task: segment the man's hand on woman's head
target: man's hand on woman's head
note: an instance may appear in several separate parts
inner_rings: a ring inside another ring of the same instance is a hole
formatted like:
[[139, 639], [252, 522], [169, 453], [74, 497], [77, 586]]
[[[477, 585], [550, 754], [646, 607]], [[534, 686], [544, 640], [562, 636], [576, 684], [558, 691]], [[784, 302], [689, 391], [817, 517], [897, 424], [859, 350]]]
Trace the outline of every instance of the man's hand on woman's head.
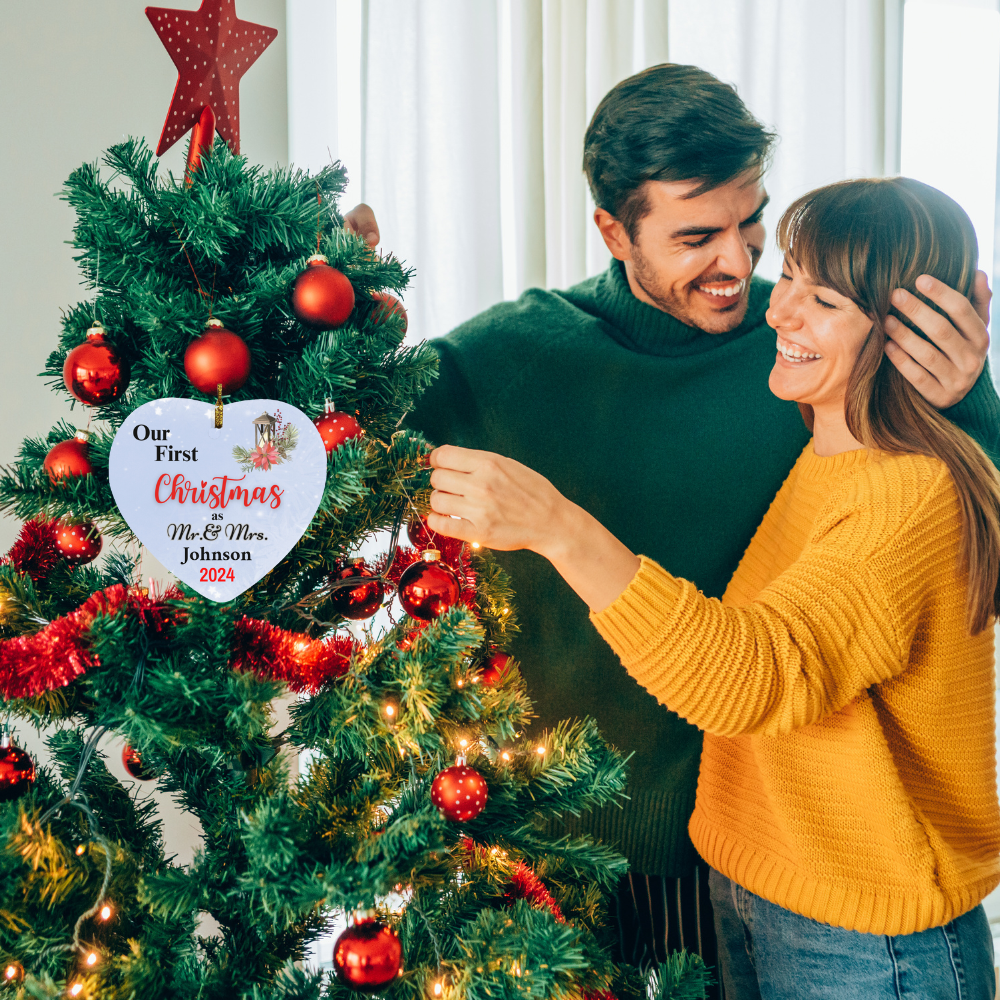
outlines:
[[974, 304], [958, 292], [927, 274], [917, 278], [917, 289], [946, 313], [952, 321], [936, 312], [918, 298], [902, 289], [897, 289], [893, 296], [893, 305], [930, 339], [924, 340], [894, 317], [887, 318], [886, 331], [890, 339], [886, 345], [886, 353], [890, 360], [932, 405], [942, 410], [961, 401], [974, 385], [984, 367], [989, 345], [988, 325], [991, 294], [986, 273], [977, 270], [974, 289]]
[[379, 228], [373, 210], [366, 204], [360, 203], [348, 212], [344, 217], [344, 228], [356, 235], [362, 236], [371, 247], [377, 246], [380, 239]]

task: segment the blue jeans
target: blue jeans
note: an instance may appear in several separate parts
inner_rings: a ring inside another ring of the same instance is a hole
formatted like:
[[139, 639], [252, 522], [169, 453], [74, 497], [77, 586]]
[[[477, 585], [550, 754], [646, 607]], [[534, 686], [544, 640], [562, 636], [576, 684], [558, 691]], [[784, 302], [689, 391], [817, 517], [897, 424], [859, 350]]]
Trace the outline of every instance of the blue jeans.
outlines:
[[841, 929], [803, 917], [754, 895], [713, 869], [708, 879], [718, 938], [720, 969], [726, 1000], [925, 1000], [994, 1000], [995, 992], [992, 936], [982, 905], [943, 926], [908, 935], [886, 936]]

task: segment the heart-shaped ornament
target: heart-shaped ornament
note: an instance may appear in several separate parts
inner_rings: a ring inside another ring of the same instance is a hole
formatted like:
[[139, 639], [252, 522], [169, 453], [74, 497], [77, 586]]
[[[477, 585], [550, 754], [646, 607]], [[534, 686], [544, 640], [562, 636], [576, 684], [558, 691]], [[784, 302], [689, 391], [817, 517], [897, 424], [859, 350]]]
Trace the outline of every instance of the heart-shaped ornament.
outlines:
[[214, 406], [191, 399], [166, 398], [148, 402], [131, 413], [117, 432], [110, 453], [110, 487], [120, 511], [133, 533], [170, 571], [204, 597], [217, 602], [228, 602], [260, 580], [287, 554], [307, 529], [320, 503], [326, 482], [327, 456], [321, 436], [304, 412], [278, 400], [256, 399], [224, 405], [222, 427], [214, 428]]

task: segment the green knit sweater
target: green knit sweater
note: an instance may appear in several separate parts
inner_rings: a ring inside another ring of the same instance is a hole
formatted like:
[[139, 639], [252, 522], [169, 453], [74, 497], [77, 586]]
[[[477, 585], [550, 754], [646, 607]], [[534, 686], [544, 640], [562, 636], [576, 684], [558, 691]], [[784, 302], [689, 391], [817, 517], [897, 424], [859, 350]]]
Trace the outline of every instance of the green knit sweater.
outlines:
[[[547, 477], [562, 493], [594, 515], [627, 546], [697, 584], [708, 595], [720, 598], [755, 530], [809, 437], [795, 404], [778, 400], [767, 387], [775, 356], [775, 335], [764, 320], [771, 284], [754, 279], [745, 321], [731, 333], [710, 335], [634, 298], [617, 261], [607, 271], [564, 292], [530, 289], [515, 302], [498, 304], [432, 344], [440, 356], [440, 374], [408, 421], [433, 441], [493, 451], [516, 459]], [[588, 609], [545, 560], [530, 552], [497, 553], [512, 578], [522, 630], [512, 648], [534, 701], [540, 729], [567, 717], [596, 717], [606, 738], [630, 758], [629, 802], [568, 822], [571, 832], [589, 832], [618, 846], [638, 873], [676, 876], [689, 874], [696, 858], [685, 829], [693, 808], [701, 745], [701, 732], [664, 708], [631, 678], [588, 620]], [[947, 413], [995, 457], [1000, 454], [1000, 403], [987, 372], [966, 399]]]

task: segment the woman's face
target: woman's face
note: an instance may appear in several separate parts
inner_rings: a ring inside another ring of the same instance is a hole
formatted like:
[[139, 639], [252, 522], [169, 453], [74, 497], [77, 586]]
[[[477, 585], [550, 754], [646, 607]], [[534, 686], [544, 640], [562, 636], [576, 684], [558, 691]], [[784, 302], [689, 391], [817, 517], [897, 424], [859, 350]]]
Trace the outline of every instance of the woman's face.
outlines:
[[769, 380], [770, 389], [779, 398], [809, 404], [815, 408], [835, 404], [842, 407], [849, 375], [872, 326], [872, 320], [863, 313], [854, 302], [831, 289], [815, 284], [809, 276], [786, 256], [781, 277], [772, 290], [766, 321], [777, 332], [777, 355]]

